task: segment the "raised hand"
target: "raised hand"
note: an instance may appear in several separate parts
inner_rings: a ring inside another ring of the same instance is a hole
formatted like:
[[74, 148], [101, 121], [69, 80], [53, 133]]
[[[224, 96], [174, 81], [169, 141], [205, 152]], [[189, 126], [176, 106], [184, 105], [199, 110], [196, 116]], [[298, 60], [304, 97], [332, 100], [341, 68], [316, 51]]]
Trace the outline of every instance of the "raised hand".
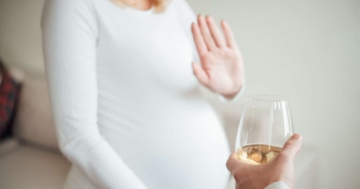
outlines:
[[220, 94], [229, 99], [235, 96], [240, 90], [243, 85], [244, 79], [244, 67], [241, 53], [237, 45], [230, 27], [225, 21], [221, 21], [221, 26], [224, 33], [225, 40], [212, 18], [213, 17], [198, 15], [198, 23], [192, 23], [192, 32], [198, 53], [199, 53], [201, 64], [193, 62], [193, 71], [199, 82], [214, 92]]

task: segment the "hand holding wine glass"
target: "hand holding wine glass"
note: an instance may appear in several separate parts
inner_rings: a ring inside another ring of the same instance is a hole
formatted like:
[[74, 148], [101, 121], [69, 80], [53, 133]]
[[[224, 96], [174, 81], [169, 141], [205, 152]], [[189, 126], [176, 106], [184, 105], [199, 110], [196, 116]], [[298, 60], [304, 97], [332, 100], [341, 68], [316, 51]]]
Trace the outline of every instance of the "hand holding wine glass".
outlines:
[[294, 159], [301, 147], [301, 136], [297, 134], [294, 135], [294, 128], [289, 105], [287, 97], [275, 95], [251, 95], [248, 99], [246, 106], [241, 117], [235, 145], [237, 151], [231, 155], [227, 163], [228, 170], [234, 175], [237, 184], [237, 188], [256, 189], [262, 189], [273, 182], [282, 181], [286, 183], [290, 188], [294, 188]]
[[298, 134], [294, 134], [285, 144], [282, 150], [276, 158], [272, 161], [268, 163], [255, 166], [241, 161], [240, 162], [235, 152], [229, 158], [227, 163], [227, 167], [229, 171], [233, 174], [236, 181], [236, 189], [263, 189], [272, 183], [280, 181], [284, 182], [289, 188], [293, 189], [295, 184], [294, 173], [294, 160], [296, 155], [299, 151], [301, 147], [302, 143], [302, 137]]

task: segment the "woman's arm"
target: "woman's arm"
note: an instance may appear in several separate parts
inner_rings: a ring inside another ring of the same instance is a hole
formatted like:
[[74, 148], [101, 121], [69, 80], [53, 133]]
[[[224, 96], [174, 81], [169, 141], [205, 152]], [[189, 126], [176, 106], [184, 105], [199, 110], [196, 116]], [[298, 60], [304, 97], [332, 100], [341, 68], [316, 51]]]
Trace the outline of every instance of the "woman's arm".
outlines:
[[57, 133], [60, 143], [60, 148], [63, 153], [75, 166], [79, 167], [98, 188], [123, 189], [144, 189], [146, 188], [133, 172], [129, 168], [101, 135], [97, 124], [97, 98], [96, 61], [96, 46], [98, 31], [91, 0], [48, 0], [44, 8], [42, 25], [46, 72], [47, 75], [50, 95]]
[[[203, 44], [203, 46], [199, 42], [199, 38], [196, 37], [196, 30], [194, 26], [192, 28], [192, 23], [198, 23], [201, 27], [200, 20], [206, 20], [200, 15], [197, 20], [194, 12], [189, 5], [186, 0], [174, 0], [174, 8], [178, 17], [179, 24], [186, 34], [190, 41], [196, 41], [192, 43], [195, 62], [198, 62], [202, 64], [193, 64], [194, 72], [200, 83], [211, 90], [222, 95], [220, 96], [220, 100], [225, 101], [235, 101], [243, 92], [245, 88], [245, 84], [244, 69], [241, 55], [234, 39], [230, 39], [228, 35], [232, 35], [231, 30], [225, 22], [222, 23], [226, 30], [224, 30], [226, 41], [219, 35], [217, 41], [216, 38], [210, 31], [215, 31], [221, 35], [217, 30], [216, 26], [210, 27], [209, 35], [211, 39], [206, 41], [202, 36], [206, 36], [199, 30], [199, 35]], [[232, 72], [221, 72], [221, 70], [225, 70], [227, 69], [232, 69]], [[228, 55], [223, 57], [219, 56], [215, 56], [218, 54], [225, 54]], [[209, 48], [209, 42], [213, 44], [214, 48]], [[223, 43], [220, 46], [217, 42], [219, 41]], [[205, 25], [208, 25], [208, 23], [201, 22]], [[229, 43], [232, 43], [232, 47], [230, 47]], [[232, 90], [234, 87], [239, 89]], [[230, 91], [238, 91], [234, 93]], [[229, 95], [225, 94], [232, 93]]]

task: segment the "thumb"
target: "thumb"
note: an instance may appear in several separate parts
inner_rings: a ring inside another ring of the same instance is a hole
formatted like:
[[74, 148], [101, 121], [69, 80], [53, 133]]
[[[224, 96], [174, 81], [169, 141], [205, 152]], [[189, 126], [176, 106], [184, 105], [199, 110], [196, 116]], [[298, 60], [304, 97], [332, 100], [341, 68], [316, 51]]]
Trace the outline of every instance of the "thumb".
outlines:
[[302, 144], [302, 136], [298, 134], [293, 134], [295, 135], [292, 135], [284, 145], [284, 146], [281, 152], [280, 153], [284, 155], [286, 155], [291, 158], [294, 159], [296, 155], [297, 155], [301, 148]]
[[208, 75], [207, 74], [203, 68], [202, 68], [200, 64], [196, 63], [194, 63], [192, 64], [193, 70], [193, 72], [196, 77], [201, 84], [205, 86], [207, 86], [209, 79]]

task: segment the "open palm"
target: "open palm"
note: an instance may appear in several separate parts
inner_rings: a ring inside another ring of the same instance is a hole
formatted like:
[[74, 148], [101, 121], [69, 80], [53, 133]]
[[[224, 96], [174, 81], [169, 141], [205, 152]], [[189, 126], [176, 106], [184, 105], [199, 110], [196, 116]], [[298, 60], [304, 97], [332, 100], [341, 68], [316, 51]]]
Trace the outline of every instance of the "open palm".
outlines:
[[199, 14], [198, 19], [198, 23], [192, 23], [192, 32], [198, 53], [199, 53], [201, 64], [193, 63], [193, 71], [199, 82], [214, 92], [221, 94], [228, 98], [231, 98], [239, 92], [243, 84], [244, 76], [244, 67], [242, 57], [229, 25], [224, 21], [220, 22], [225, 36], [225, 40], [222, 36], [213, 19], [209, 16], [205, 17]]

